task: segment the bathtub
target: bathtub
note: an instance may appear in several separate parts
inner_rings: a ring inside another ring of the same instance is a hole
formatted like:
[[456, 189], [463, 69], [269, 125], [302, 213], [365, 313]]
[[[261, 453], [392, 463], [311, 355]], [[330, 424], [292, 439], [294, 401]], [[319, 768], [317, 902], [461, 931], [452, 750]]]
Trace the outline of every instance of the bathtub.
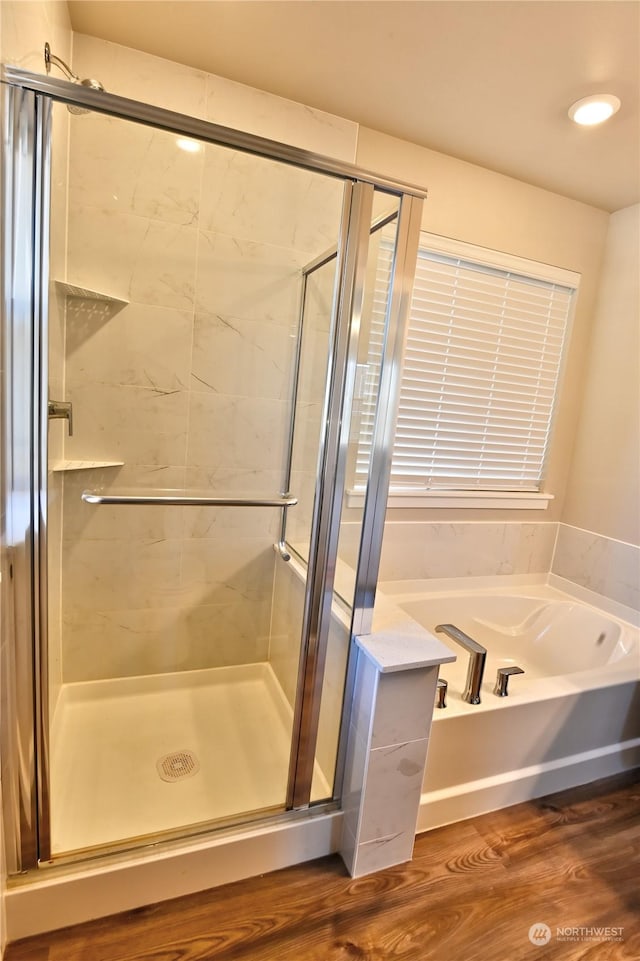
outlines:
[[[471, 705], [462, 700], [469, 656], [465, 650], [440, 632], [437, 636], [457, 654], [457, 663], [444, 665], [440, 675], [448, 681], [447, 708], [435, 709], [417, 831], [422, 831], [573, 786], [640, 765], [640, 631], [631, 624], [546, 584], [435, 593], [416, 593], [410, 582], [394, 586], [393, 603], [431, 632], [439, 623], [452, 623], [488, 649], [480, 705]], [[498, 667], [518, 665], [525, 673], [510, 676], [508, 697], [493, 695]]]

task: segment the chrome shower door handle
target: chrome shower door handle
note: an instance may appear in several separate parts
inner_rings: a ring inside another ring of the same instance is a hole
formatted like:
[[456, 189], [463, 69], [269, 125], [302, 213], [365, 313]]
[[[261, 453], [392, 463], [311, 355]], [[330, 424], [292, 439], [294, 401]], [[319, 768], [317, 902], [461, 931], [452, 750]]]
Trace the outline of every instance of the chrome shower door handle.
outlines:
[[49, 419], [66, 419], [68, 423], [68, 435], [70, 438], [73, 434], [73, 421], [72, 402], [48, 400], [48, 415]]

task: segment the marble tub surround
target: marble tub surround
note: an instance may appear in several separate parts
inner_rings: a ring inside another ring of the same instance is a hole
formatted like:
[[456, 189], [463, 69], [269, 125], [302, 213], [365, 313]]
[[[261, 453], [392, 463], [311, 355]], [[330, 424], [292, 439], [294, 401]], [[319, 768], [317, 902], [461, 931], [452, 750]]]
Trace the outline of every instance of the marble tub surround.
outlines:
[[551, 568], [552, 573], [597, 594], [601, 595], [636, 611], [640, 611], [640, 547], [566, 524], [560, 523], [556, 547]]
[[452, 652], [419, 625], [405, 619], [389, 630], [357, 638], [358, 653], [348, 738], [343, 797], [344, 825], [341, 855], [351, 875], [357, 877], [409, 860], [412, 854], [424, 775], [439, 665], [456, 659]]
[[386, 580], [504, 575], [546, 572], [550, 569], [557, 527], [554, 522], [443, 522], [439, 523], [386, 521], [379, 578]]

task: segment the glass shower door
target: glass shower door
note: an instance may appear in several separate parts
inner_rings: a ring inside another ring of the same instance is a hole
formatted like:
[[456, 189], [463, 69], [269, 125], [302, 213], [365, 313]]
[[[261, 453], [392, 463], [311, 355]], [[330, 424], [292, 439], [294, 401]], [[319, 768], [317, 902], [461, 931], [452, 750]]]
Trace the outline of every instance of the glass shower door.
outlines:
[[[3, 700], [12, 764], [3, 771], [8, 865], [12, 873], [52, 860], [86, 856], [210, 830], [340, 797], [340, 713], [353, 634], [370, 631], [385, 503], [396, 378], [418, 236], [421, 200], [415, 192], [325, 159], [68, 83], [6, 67], [8, 157], [4, 175], [3, 344], [5, 354], [3, 495], [8, 549], [2, 559], [11, 625], [6, 661], [10, 697]], [[370, 235], [372, 219], [391, 212], [389, 295], [383, 321], [370, 324], [367, 290], [378, 256]], [[373, 417], [368, 478], [352, 478], [357, 427], [364, 403]], [[351, 594], [337, 583], [338, 560], [356, 569]], [[365, 496], [362, 511], [343, 496], [354, 484]], [[322, 261], [315, 292], [302, 278]], [[381, 330], [382, 364], [368, 343]], [[371, 367], [364, 398], [357, 369]]]
[[[338, 241], [344, 189], [340, 180], [101, 114], [72, 115], [55, 103], [53, 124], [68, 131], [68, 157], [63, 137], [53, 141], [54, 198], [57, 171], [68, 169], [68, 200], [52, 204], [49, 352], [48, 596], [51, 852], [53, 856], [214, 823], [229, 823], [285, 808], [295, 696], [284, 661], [297, 664], [301, 652], [299, 631], [281, 658], [272, 605], [283, 503], [293, 516], [297, 498], [284, 482], [296, 363], [303, 266]], [[329, 351], [315, 358], [315, 374], [324, 391]], [[328, 331], [334, 307], [332, 296], [324, 303]]]

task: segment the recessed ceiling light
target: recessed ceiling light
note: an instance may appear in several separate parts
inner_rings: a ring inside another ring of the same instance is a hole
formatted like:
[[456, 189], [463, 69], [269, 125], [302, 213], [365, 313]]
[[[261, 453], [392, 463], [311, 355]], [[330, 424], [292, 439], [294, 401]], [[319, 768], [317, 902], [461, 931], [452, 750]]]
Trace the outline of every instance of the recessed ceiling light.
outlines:
[[199, 152], [201, 148], [201, 144], [198, 142], [190, 139], [184, 138], [178, 138], [176, 141], [177, 146], [184, 151], [194, 153]]
[[598, 94], [578, 100], [568, 110], [569, 117], [575, 122], [581, 125], [595, 125], [603, 122], [608, 119], [619, 110], [621, 103], [620, 99], [614, 95], [606, 94]]

